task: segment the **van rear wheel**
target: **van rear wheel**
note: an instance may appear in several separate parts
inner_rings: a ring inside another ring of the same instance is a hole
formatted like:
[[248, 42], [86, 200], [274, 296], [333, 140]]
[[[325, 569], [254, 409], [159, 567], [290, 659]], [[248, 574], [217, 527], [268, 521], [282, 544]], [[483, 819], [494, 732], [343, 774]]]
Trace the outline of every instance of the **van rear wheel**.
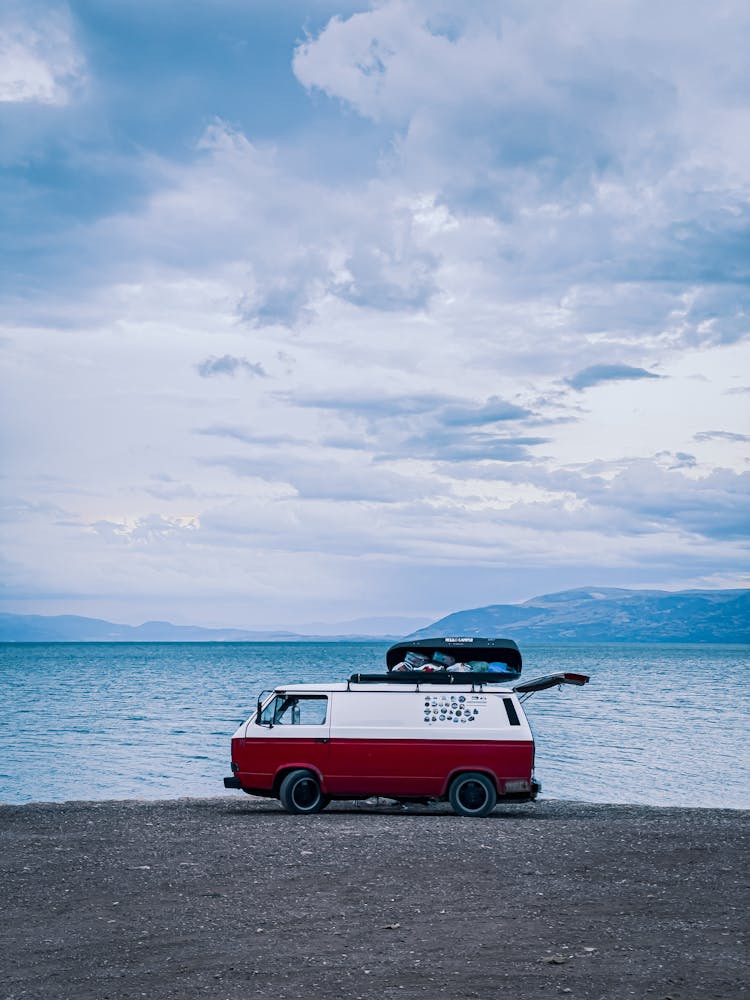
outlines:
[[455, 813], [462, 816], [483, 817], [489, 814], [497, 803], [497, 794], [494, 784], [486, 775], [476, 772], [467, 772], [458, 776], [452, 781], [449, 791], [449, 800], [452, 808]]
[[299, 769], [291, 772], [281, 782], [279, 797], [282, 805], [287, 812], [297, 814], [313, 814], [318, 812], [327, 805], [329, 801], [322, 793], [317, 777], [309, 770]]

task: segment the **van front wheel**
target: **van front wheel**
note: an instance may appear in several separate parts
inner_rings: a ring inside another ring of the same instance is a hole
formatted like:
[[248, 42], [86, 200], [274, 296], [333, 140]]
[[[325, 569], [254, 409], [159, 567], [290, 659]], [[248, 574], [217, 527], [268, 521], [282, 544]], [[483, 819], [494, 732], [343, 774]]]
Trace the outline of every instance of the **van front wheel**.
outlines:
[[326, 799], [323, 795], [317, 778], [311, 771], [300, 769], [290, 772], [281, 782], [279, 797], [282, 805], [287, 812], [297, 814], [313, 814], [318, 812], [328, 804]]
[[449, 791], [449, 800], [452, 808], [455, 813], [462, 816], [483, 817], [489, 814], [495, 806], [497, 801], [497, 793], [493, 783], [485, 774], [468, 772], [458, 776], [452, 781]]

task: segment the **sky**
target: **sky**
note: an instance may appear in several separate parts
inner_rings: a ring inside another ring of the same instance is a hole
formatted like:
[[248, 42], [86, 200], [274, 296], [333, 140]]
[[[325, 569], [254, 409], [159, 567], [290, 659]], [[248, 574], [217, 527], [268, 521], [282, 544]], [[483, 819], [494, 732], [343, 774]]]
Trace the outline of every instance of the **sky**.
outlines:
[[0, 338], [2, 394], [2, 548], [0, 610], [257, 628], [381, 615], [437, 616], [581, 586], [681, 589], [747, 586], [750, 414], [750, 6], [742, 0], [653, 4], [650, 0], [477, 0], [470, 5], [412, 0], [347, 3], [258, 0], [6, 0], [0, 14]]

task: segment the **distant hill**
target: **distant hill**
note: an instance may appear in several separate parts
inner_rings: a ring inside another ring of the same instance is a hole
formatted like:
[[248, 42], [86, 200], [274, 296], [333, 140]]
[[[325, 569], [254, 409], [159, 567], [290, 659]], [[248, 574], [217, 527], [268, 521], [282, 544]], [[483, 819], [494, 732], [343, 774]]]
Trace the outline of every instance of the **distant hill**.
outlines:
[[23, 615], [0, 613], [0, 641], [43, 641], [47, 642], [66, 641], [82, 642], [89, 641], [131, 641], [241, 641], [253, 639], [260, 640], [268, 638], [295, 638], [293, 633], [271, 633], [226, 629], [210, 629], [193, 626], [179, 626], [166, 622], [153, 621], [137, 626], [118, 624], [99, 619], [69, 615], [57, 616]]
[[[456, 612], [410, 634], [414, 638], [455, 635], [492, 637], [506, 636], [521, 642], [641, 642], [750, 643], [750, 590], [681, 591], [631, 590], [608, 588], [586, 588], [539, 596], [518, 605], [496, 605]], [[47, 616], [0, 613], [0, 642], [169, 642], [338, 641], [397, 640], [418, 618], [360, 619], [328, 625], [316, 623], [301, 627], [305, 632], [219, 629], [174, 625], [168, 622], [147, 622], [138, 626], [116, 624], [99, 619], [76, 616]]]
[[679, 642], [702, 643], [750, 643], [750, 590], [692, 590], [675, 592], [605, 588], [586, 588], [536, 597], [519, 605], [496, 605], [456, 612], [412, 634], [414, 638], [455, 635], [488, 637], [507, 636], [518, 641], [556, 642]]
[[[325, 634], [317, 635], [283, 631], [252, 631], [236, 629], [214, 629], [195, 626], [180, 626], [165, 622], [154, 621], [135, 626], [116, 624], [103, 620], [70, 615], [58, 616], [23, 615], [0, 613], [0, 642], [212, 642], [305, 641], [320, 639], [327, 641], [356, 641], [390, 637], [363, 633]], [[402, 633], [396, 633], [392, 638], [400, 638]]]

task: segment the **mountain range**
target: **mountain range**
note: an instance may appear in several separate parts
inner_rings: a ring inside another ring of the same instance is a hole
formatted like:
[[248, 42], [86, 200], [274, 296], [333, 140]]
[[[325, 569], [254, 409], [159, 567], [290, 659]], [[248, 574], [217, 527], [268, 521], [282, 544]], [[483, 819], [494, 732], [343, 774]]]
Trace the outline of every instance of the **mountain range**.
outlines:
[[201, 641], [261, 641], [268, 638], [295, 639], [294, 633], [278, 633], [252, 632], [235, 629], [213, 629], [194, 626], [183, 626], [161, 621], [151, 621], [135, 626], [114, 623], [104, 620], [73, 615], [48, 616], [1, 613], [0, 618], [0, 641], [43, 642], [145, 642], [174, 641], [178, 642]]
[[584, 588], [536, 597], [519, 605], [498, 604], [454, 613], [413, 634], [417, 638], [446, 635], [494, 637], [503, 635], [523, 642], [665, 642], [750, 643], [750, 590], [689, 590], [677, 592], [607, 588]]
[[[535, 597], [521, 604], [499, 604], [455, 612], [409, 634], [411, 638], [456, 635], [489, 637], [506, 636], [521, 642], [649, 642], [750, 643], [750, 589], [669, 591], [604, 588], [583, 588]], [[296, 631], [217, 629], [155, 621], [136, 626], [117, 624], [98, 619], [68, 615], [58, 616], [24, 615], [0, 613], [0, 642], [111, 642], [308, 641], [316, 639], [328, 641], [362, 641], [375, 638], [398, 639], [420, 620], [411, 618], [361, 619], [333, 624], [313, 623]]]
[[399, 638], [425, 622], [426, 618], [392, 617], [364, 618], [335, 623], [316, 622], [299, 626], [297, 630], [248, 630], [233, 628], [207, 628], [198, 626], [178, 625], [162, 621], [150, 621], [137, 626], [113, 623], [105, 620], [71, 615], [49, 616], [0, 613], [0, 642], [212, 642], [308, 641], [312, 640], [337, 641], [364, 641], [375, 638]]

